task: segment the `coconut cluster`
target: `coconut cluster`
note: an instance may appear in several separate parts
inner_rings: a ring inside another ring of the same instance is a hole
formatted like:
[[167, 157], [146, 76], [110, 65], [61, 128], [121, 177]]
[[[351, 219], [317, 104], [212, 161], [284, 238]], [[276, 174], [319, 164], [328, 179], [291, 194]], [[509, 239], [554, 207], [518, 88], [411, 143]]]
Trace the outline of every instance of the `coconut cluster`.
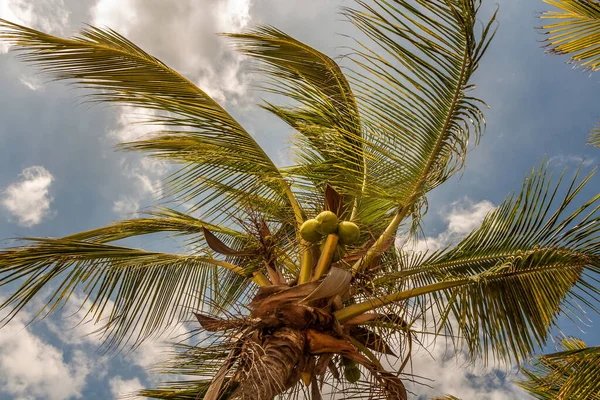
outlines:
[[316, 218], [305, 221], [300, 228], [300, 234], [303, 239], [309, 242], [314, 243], [320, 241], [323, 237], [333, 233], [338, 235], [339, 239], [339, 244], [343, 245], [355, 243], [359, 240], [360, 234], [360, 229], [355, 223], [348, 221], [339, 221], [337, 215], [330, 211], [322, 211]]

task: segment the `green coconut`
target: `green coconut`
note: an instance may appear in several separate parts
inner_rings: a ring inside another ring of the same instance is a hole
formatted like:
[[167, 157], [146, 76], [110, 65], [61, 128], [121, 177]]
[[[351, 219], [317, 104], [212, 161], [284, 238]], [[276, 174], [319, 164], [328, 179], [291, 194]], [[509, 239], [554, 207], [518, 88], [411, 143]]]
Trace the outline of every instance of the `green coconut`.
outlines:
[[337, 232], [338, 218], [334, 212], [328, 211], [322, 211], [315, 219], [321, 223], [319, 230], [323, 235], [326, 235]]
[[337, 233], [339, 237], [339, 242], [343, 244], [350, 244], [354, 243], [358, 241], [360, 237], [360, 230], [358, 226], [354, 223], [349, 221], [340, 221], [338, 225], [338, 229]]
[[301, 237], [305, 240], [312, 243], [319, 241], [321, 239], [322, 235], [319, 230], [321, 224], [318, 220], [314, 219], [307, 220], [301, 225], [300, 232]]
[[347, 380], [351, 383], [355, 383], [360, 380], [361, 376], [361, 373], [357, 363], [352, 360], [350, 360], [345, 358], [343, 359], [344, 371], [344, 375]]
[[[340, 260], [344, 257], [346, 252], [345, 247], [339, 244], [338, 243], [332, 257], [332, 262], [336, 262]], [[320, 248], [321, 254], [323, 251], [326, 243], [324, 240], [324, 242], [320, 244]]]

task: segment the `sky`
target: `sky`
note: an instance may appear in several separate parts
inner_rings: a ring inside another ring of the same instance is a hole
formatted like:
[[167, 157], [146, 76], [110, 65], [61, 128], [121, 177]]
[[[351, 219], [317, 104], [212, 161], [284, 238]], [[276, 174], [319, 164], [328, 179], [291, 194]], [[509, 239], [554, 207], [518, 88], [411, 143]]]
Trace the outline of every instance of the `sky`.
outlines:
[[[51, 83], [18, 61], [5, 45], [0, 45], [0, 238], [60, 236], [104, 225], [157, 203], [161, 181], [171, 169], [167, 164], [112, 150], [117, 142], [134, 139], [146, 133], [144, 129], [127, 125], [136, 120], [136, 110], [84, 105], [80, 92], [62, 83]], [[600, 150], [585, 145], [586, 136], [600, 114], [597, 76], [574, 69], [563, 58], [544, 54], [535, 26], [540, 24], [537, 13], [548, 8], [540, 1], [503, 0], [500, 5], [498, 32], [475, 77], [477, 95], [491, 106], [486, 112], [487, 130], [479, 145], [469, 153], [464, 173], [429, 194], [429, 211], [424, 221], [425, 237], [416, 247], [434, 249], [466, 236], [511, 191], [519, 190], [525, 175], [545, 158], [558, 173], [567, 167], [568, 174], [581, 165], [584, 173], [600, 163]], [[70, 36], [86, 23], [113, 28], [196, 83], [229, 110], [241, 122], [279, 165], [288, 161], [290, 129], [256, 107], [262, 95], [255, 90], [256, 80], [244, 58], [233, 52], [216, 32], [237, 32], [261, 23], [271, 24], [330, 55], [340, 54], [351, 28], [337, 13], [340, 6], [352, 4], [349, 0], [0, 0], [0, 17], [55, 34]], [[63, 313], [29, 326], [31, 310], [26, 310], [0, 331], [0, 399], [112, 399], [157, 381], [161, 378], [144, 370], [160, 358], [165, 346], [161, 341], [145, 344], [132, 354], [102, 355], [90, 324], [77, 325], [79, 309], [68, 305]], [[428, 354], [420, 352], [412, 363], [416, 371], [427, 371], [431, 387], [408, 387], [423, 398], [450, 393], [465, 399], [510, 399], [525, 397], [511, 382], [515, 375], [506, 376], [493, 368], [468, 367], [464, 359], [445, 359], [443, 349], [436, 347]], [[590, 321], [579, 329], [563, 319], [564, 333], [576, 335], [590, 344], [600, 344], [599, 317], [589, 314]], [[135, 241], [136, 246], [171, 250], [177, 243], [152, 237]], [[597, 194], [600, 180], [595, 177], [582, 194], [580, 203]], [[499, 2], [485, 1], [482, 14], [489, 15]], [[9, 289], [0, 289], [0, 298], [5, 297]]]

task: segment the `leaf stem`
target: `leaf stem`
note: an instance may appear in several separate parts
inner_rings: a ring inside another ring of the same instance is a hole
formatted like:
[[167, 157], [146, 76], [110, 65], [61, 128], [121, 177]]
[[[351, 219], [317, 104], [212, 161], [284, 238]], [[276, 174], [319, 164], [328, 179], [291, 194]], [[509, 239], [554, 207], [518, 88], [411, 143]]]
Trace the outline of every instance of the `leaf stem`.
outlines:
[[313, 269], [313, 265], [312, 248], [312, 244], [302, 239], [300, 246], [305, 249], [302, 254], [301, 266], [300, 273], [298, 277], [298, 284], [302, 284], [310, 281]]
[[394, 237], [400, 224], [406, 216], [408, 209], [407, 207], [401, 207], [396, 214], [388, 226], [373, 245], [369, 249], [366, 254], [353, 265], [352, 269], [352, 273], [355, 274], [366, 268], [375, 257], [381, 254], [386, 242]]
[[387, 240], [391, 239], [396, 233], [396, 231], [406, 216], [413, 203], [418, 199], [422, 186], [426, 181], [429, 173], [444, 142], [445, 134], [449, 128], [463, 88], [466, 82], [467, 77], [467, 69], [469, 62], [469, 54], [468, 49], [465, 44], [460, 74], [457, 79], [457, 84], [453, 96], [452, 102], [449, 108], [439, 135], [423, 169], [420, 177], [415, 184], [411, 195], [406, 202], [398, 211], [386, 229], [378, 239], [361, 259], [356, 262], [353, 267], [353, 274], [359, 272], [367, 266], [378, 255], [379, 255]]
[[[223, 267], [243, 276], [246, 276], [244, 269], [240, 267], [230, 263], [224, 261], [211, 258], [199, 258], [199, 261]], [[253, 276], [252, 280], [260, 286], [267, 286], [271, 285], [271, 283], [262, 272], [253, 272]]]
[[315, 281], [319, 280], [321, 276], [326, 273], [326, 269], [330, 266], [334, 253], [336, 250], [339, 238], [336, 234], [329, 234], [326, 239], [325, 244], [320, 257], [317, 264], [312, 280]]
[[334, 315], [341, 324], [351, 318], [355, 317], [378, 308], [389, 304], [425, 294], [450, 288], [463, 285], [473, 281], [469, 279], [458, 280], [438, 283], [391, 294], [378, 298], [374, 298], [361, 303], [351, 305], [335, 312]]

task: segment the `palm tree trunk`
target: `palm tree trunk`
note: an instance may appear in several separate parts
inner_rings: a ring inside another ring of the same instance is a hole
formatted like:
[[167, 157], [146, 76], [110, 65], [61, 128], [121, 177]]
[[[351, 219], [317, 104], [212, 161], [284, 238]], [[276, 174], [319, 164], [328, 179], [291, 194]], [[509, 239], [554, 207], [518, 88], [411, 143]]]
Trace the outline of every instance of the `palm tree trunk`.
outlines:
[[272, 399], [277, 395], [283, 392], [298, 382], [307, 358], [304, 353], [305, 343], [305, 337], [300, 331], [290, 328], [281, 328], [273, 333], [265, 336], [261, 344], [257, 343], [246, 346], [243, 356], [249, 361], [247, 370], [240, 372], [240, 376], [235, 378], [241, 383], [229, 399], [238, 400]]

